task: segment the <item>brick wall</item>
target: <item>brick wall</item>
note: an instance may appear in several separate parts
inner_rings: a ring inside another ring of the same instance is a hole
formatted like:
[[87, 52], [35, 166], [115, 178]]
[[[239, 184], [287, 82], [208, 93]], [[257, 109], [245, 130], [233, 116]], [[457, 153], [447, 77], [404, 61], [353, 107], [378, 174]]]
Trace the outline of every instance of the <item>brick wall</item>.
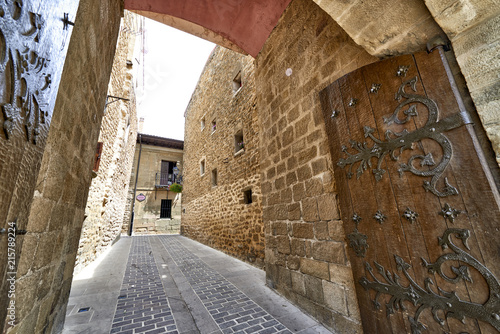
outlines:
[[[186, 236], [261, 267], [264, 259], [264, 237], [262, 223], [258, 136], [259, 131], [255, 95], [254, 68], [253, 59], [218, 46], [208, 60], [186, 112], [184, 170], [183, 210], [181, 232]], [[252, 204], [246, 204], [245, 191], [251, 190]], [[212, 173], [217, 169], [217, 185], [212, 184]], [[244, 148], [234, 147], [240, 140], [239, 135], [243, 138]], [[200, 164], [203, 160], [205, 165], [205, 174], [200, 175]], [[240, 72], [241, 84], [233, 82]], [[214, 132], [212, 125], [214, 119], [217, 124]], [[203, 130], [201, 123], [203, 119], [205, 123]]]
[[263, 218], [265, 228], [266, 246], [265, 259], [268, 284], [284, 295], [334, 331], [340, 333], [361, 332], [360, 321], [351, 270], [345, 249], [346, 245], [344, 231], [337, 207], [337, 194], [335, 188], [323, 117], [321, 111], [318, 92], [335, 80], [355, 69], [377, 60], [353, 42], [347, 34], [322, 10], [312, 1], [294, 0], [287, 9], [256, 59], [256, 71], [257, 103], [260, 117], [259, 132], [261, 147], [261, 167]]
[[87, 201], [85, 212], [86, 218], [83, 225], [75, 268], [75, 275], [111, 246], [121, 232], [135, 147], [137, 131], [137, 120], [135, 104], [135, 96], [131, 71], [133, 66], [127, 65], [127, 60], [133, 59], [132, 54], [135, 38], [133, 33], [137, 15], [127, 11], [122, 21], [107, 95], [129, 99], [130, 101], [120, 100], [113, 102], [115, 98], [108, 98], [108, 105], [103, 118], [98, 141], [102, 144], [99, 167], [92, 180]]

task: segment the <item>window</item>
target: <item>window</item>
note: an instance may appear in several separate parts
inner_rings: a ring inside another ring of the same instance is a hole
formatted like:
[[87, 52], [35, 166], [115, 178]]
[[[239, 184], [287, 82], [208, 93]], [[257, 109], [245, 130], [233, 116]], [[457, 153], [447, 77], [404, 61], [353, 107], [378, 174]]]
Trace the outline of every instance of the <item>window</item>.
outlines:
[[102, 142], [98, 142], [97, 145], [95, 154], [94, 161], [93, 171], [96, 172], [99, 170], [100, 161], [101, 157], [103, 144]]
[[201, 129], [202, 131], [205, 127], [205, 118], [204, 117], [202, 118], [200, 124], [201, 122]]
[[243, 149], [244, 147], [243, 132], [244, 131], [240, 130], [235, 134], [234, 139], [234, 152], [236, 153]]
[[212, 185], [213, 187], [217, 186], [218, 178], [217, 169], [213, 169], [215, 170], [212, 170], [211, 177]]
[[200, 163], [200, 175], [204, 175], [205, 173], [205, 160], [203, 159]]
[[216, 128], [216, 122], [215, 118], [212, 122], [212, 133], [215, 132]]
[[251, 204], [252, 202], [252, 190], [250, 189], [243, 191], [244, 199], [244, 203], [247, 204]]
[[160, 181], [159, 185], [163, 186], [172, 184], [175, 180], [174, 179], [173, 169], [176, 165], [176, 162], [162, 160], [161, 163]]
[[232, 83], [233, 89], [233, 93], [235, 93], [240, 89], [242, 85], [241, 76], [241, 71], [239, 71], [234, 78]]
[[161, 202], [160, 218], [171, 218], [171, 208], [172, 200], [168, 199], [162, 199]]

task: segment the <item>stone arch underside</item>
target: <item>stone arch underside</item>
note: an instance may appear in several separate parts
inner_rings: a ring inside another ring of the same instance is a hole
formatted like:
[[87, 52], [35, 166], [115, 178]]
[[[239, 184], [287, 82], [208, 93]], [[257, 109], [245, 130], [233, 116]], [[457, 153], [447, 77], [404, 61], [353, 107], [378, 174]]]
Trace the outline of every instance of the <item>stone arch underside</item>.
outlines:
[[274, 1], [260, 0], [251, 1], [233, 0], [220, 0], [216, 1], [204, 0], [187, 0], [183, 1], [167, 0], [125, 0], [125, 9], [132, 11], [149, 18], [155, 20], [238, 52], [256, 57], [287, 6], [291, 0], [278, 0]]

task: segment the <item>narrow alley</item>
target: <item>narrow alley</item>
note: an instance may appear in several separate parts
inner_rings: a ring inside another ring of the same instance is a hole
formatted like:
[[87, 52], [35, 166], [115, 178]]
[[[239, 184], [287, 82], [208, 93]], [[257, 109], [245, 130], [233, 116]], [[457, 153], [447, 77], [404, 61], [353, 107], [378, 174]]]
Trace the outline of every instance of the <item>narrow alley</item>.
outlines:
[[331, 333], [329, 331], [277, 294], [265, 286], [265, 272], [213, 249], [179, 235], [122, 237], [108, 252], [74, 278], [68, 305], [64, 334], [132, 333]]

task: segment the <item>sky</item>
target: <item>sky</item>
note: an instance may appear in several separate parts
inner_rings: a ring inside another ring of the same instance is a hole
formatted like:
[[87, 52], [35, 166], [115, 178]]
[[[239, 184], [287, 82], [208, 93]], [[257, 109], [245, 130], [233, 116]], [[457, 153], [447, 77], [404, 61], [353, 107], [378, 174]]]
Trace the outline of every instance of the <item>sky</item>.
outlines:
[[[144, 87], [143, 95], [139, 92], [137, 98], [137, 106], [138, 118], [144, 117], [143, 133], [169, 138], [184, 140], [184, 113], [207, 60], [214, 48], [215, 44], [149, 19], [145, 18], [145, 47], [144, 60], [140, 59], [139, 67], [143, 66], [144, 77], [139, 79], [139, 91]], [[139, 37], [136, 41], [140, 48], [141, 42]], [[140, 69], [138, 75], [142, 76], [142, 69]], [[144, 80], [144, 86], [140, 83]]]

